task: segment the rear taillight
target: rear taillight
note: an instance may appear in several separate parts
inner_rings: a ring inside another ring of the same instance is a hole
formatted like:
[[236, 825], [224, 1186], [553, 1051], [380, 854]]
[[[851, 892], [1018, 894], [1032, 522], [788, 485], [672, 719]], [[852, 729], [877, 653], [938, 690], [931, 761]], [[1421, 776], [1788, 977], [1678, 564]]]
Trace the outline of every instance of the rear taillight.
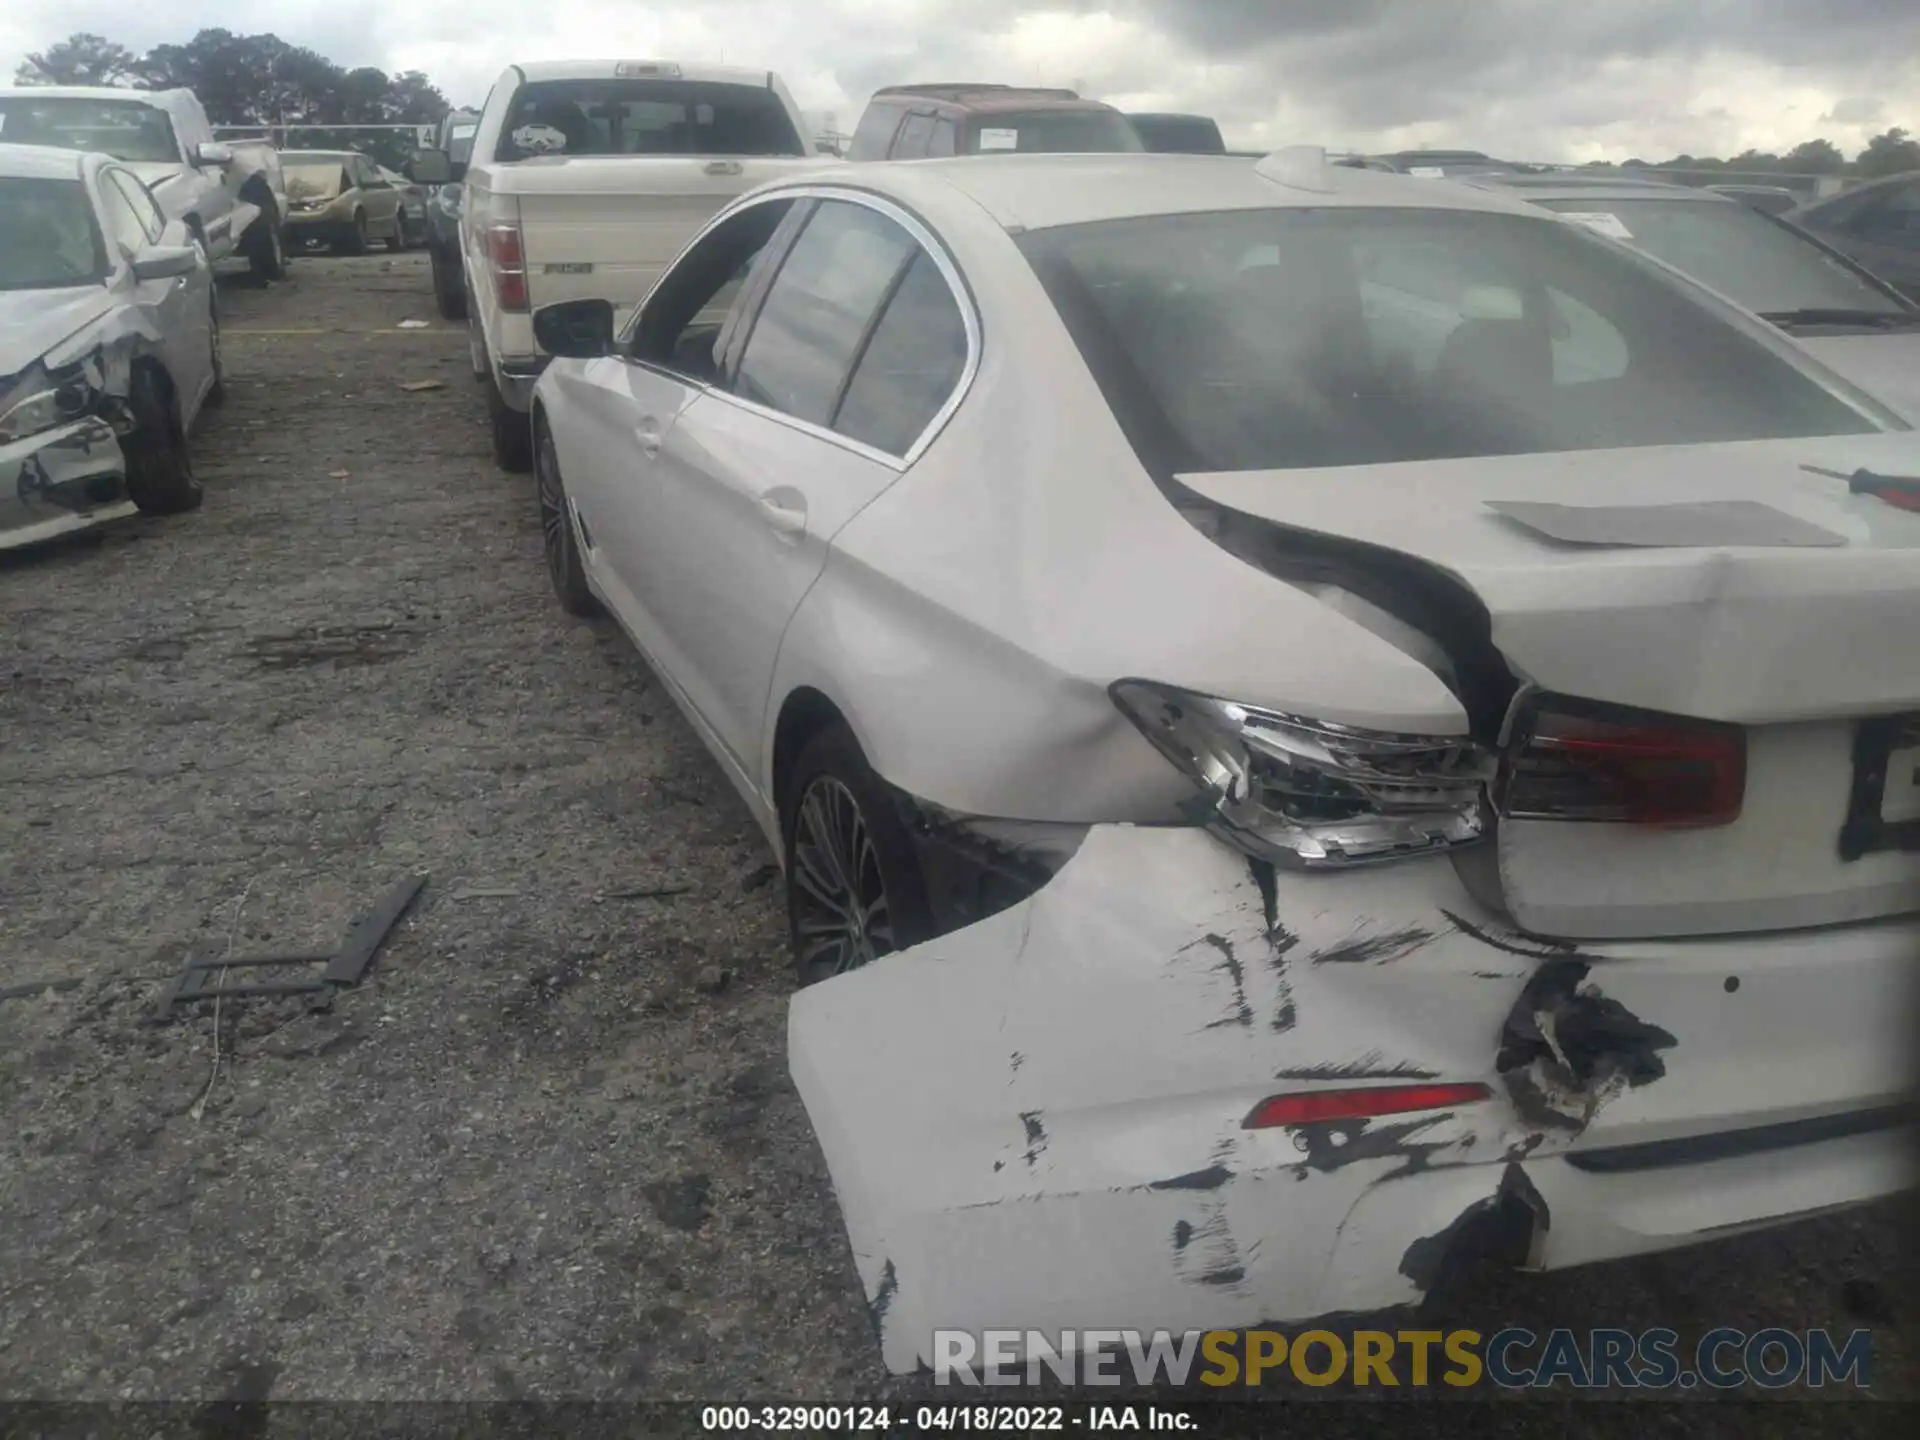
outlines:
[[497, 302], [501, 309], [511, 311], [527, 311], [529, 303], [523, 239], [518, 223], [495, 223], [487, 229], [488, 261]]
[[1707, 827], [1733, 823], [1742, 811], [1746, 772], [1746, 736], [1741, 727], [1552, 698], [1537, 700], [1519, 720], [1501, 767], [1496, 793], [1498, 812], [1507, 818]]
[[1465, 735], [1419, 736], [1363, 730], [1281, 713], [1139, 680], [1122, 680], [1109, 688], [1114, 701], [1152, 743], [1197, 786], [1196, 813], [1217, 833], [1259, 858], [1290, 866], [1337, 867], [1432, 854], [1482, 839], [1485, 784], [1494, 773], [1493, 757]]
[[1447, 1108], [1484, 1101], [1492, 1096], [1490, 1087], [1482, 1083], [1428, 1083], [1300, 1092], [1273, 1096], [1259, 1103], [1243, 1122], [1243, 1128], [1252, 1129], [1366, 1119], [1381, 1116]]

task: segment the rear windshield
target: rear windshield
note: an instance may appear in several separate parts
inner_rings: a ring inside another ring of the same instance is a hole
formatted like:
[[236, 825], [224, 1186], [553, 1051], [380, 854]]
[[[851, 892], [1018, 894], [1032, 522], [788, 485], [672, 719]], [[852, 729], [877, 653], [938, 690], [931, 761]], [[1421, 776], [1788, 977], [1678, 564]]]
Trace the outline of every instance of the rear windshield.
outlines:
[[1030, 112], [995, 112], [975, 116], [969, 123], [966, 144], [967, 153], [1103, 153], [1140, 152], [1144, 146], [1123, 114], [1116, 111], [1082, 111], [1049, 109]]
[[94, 283], [105, 277], [107, 267], [104, 246], [87, 193], [79, 180], [0, 177], [0, 290], [13, 291], [60, 288]]
[[610, 79], [545, 81], [526, 84], [517, 91], [495, 154], [496, 161], [514, 161], [544, 154], [763, 157], [797, 157], [809, 152], [779, 97], [768, 87], [725, 83]]
[[1141, 218], [1034, 231], [1018, 239], [1143, 460], [1156, 472], [1260, 470], [1876, 431], [1875, 421], [1692, 296], [1690, 289], [1621, 247], [1552, 219], [1446, 210], [1302, 207]]
[[1129, 116], [1129, 121], [1147, 151], [1162, 153], [1186, 153], [1217, 154], [1224, 153], [1224, 142], [1217, 125], [1211, 120], [1199, 117], [1164, 116]]
[[1910, 313], [1909, 308], [1861, 276], [1821, 246], [1741, 203], [1657, 198], [1594, 200], [1576, 198], [1534, 201], [1543, 207], [1584, 221], [1684, 271], [1747, 308], [1766, 315], [1813, 309], [1857, 310], [1892, 315]]
[[68, 97], [16, 96], [0, 97], [0, 142], [98, 152], [129, 163], [178, 162], [181, 158], [168, 114], [154, 106], [140, 101]]

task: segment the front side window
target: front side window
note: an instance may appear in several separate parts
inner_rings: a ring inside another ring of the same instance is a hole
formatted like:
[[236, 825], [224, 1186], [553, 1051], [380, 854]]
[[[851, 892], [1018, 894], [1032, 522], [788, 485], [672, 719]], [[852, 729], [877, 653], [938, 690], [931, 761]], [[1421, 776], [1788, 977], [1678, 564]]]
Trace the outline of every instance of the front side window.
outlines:
[[0, 97], [0, 143], [39, 145], [70, 150], [98, 152], [128, 163], [179, 162], [181, 156], [170, 117], [156, 106], [137, 100], [16, 95]]
[[59, 288], [99, 283], [109, 269], [102, 236], [84, 185], [77, 179], [0, 177], [0, 290], [15, 291]]
[[124, 254], [131, 255], [140, 251], [149, 243], [144, 224], [127, 197], [108, 177], [100, 186], [101, 207], [107, 230], [113, 244]]
[[117, 187], [139, 220], [149, 243], [158, 243], [162, 238], [166, 222], [150, 194], [137, 178], [127, 172], [115, 170], [107, 172], [106, 180]]
[[993, 112], [975, 116], [968, 125], [967, 153], [1138, 153], [1144, 148], [1132, 126], [1120, 112], [1049, 109], [1027, 112]]
[[749, 157], [802, 156], [810, 152], [777, 94], [769, 87], [727, 83], [648, 79], [551, 80], [525, 83], [513, 97], [494, 159], [503, 163], [552, 154]]
[[1876, 432], [1881, 426], [1764, 342], [1744, 332], [1685, 285], [1632, 253], [1556, 219], [1422, 208], [1290, 207], [1110, 221], [1030, 232], [1018, 238], [1119, 419], [1151, 468], [1169, 473], [1357, 465], [1458, 457]]
[[934, 117], [929, 112], [916, 112], [909, 115], [899, 134], [892, 151], [893, 157], [903, 159], [923, 158], [927, 155], [933, 129]]
[[1636, 198], [1607, 200], [1543, 199], [1533, 203], [1608, 232], [1716, 289], [1744, 307], [1771, 318], [1816, 310], [1856, 311], [1893, 317], [1910, 314], [1909, 308], [1860, 275], [1822, 247], [1737, 201]]
[[628, 356], [699, 384], [710, 384], [718, 378], [717, 341], [753, 274], [754, 267], [795, 202], [779, 198], [750, 206], [718, 224], [663, 277], [639, 314], [627, 349]]
[[867, 336], [869, 326], [917, 248], [914, 240], [895, 222], [864, 205], [827, 200], [814, 211], [788, 253], [754, 321], [734, 384], [738, 395], [815, 425], [830, 426], [847, 377]]

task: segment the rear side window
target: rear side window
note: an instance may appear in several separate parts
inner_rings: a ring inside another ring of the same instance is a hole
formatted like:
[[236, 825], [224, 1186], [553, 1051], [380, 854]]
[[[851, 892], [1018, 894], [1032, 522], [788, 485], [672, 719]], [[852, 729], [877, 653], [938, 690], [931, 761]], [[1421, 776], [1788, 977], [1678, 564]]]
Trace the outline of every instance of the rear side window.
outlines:
[[579, 79], [530, 82], [517, 91], [504, 121], [495, 160], [516, 161], [547, 154], [760, 157], [795, 157], [810, 153], [777, 94], [769, 87], [727, 83], [638, 79]]
[[735, 383], [737, 394], [791, 416], [823, 427], [830, 424], [846, 378], [866, 338], [868, 328], [916, 248], [913, 239], [893, 221], [866, 207], [837, 200], [820, 204], [792, 246], [761, 307], [744, 350]]
[[909, 115], [901, 129], [891, 152], [892, 157], [903, 159], [923, 158], [927, 155], [935, 118], [930, 113], [917, 112]]
[[1627, 249], [1553, 219], [1434, 209], [1284, 208], [1115, 221], [1030, 232], [1019, 239], [1123, 426], [1151, 469], [1164, 473], [1358, 465], [1472, 456], [1865, 433], [1882, 427], [1767, 344], [1735, 327], [1684, 284]]
[[951, 396], [964, 370], [969, 342], [959, 305], [938, 266], [923, 249], [914, 256], [860, 356], [833, 421], [835, 431], [890, 454], [905, 455]]
[[848, 150], [848, 158], [856, 160], [875, 160], [887, 158], [894, 136], [901, 123], [902, 111], [899, 106], [877, 101], [868, 105], [857, 125]]

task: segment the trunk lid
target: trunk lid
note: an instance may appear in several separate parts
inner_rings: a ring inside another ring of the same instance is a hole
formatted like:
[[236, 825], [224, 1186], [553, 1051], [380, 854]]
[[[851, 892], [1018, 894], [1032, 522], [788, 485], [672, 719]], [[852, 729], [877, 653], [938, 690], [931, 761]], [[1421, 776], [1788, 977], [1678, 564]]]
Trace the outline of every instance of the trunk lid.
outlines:
[[[1557, 694], [1746, 727], [1747, 775], [1741, 815], [1732, 825], [1700, 829], [1534, 820], [1502, 822], [1496, 845], [1461, 866], [1468, 881], [1490, 889], [1524, 929], [1569, 938], [1677, 936], [1841, 923], [1920, 909], [1920, 853], [1900, 847], [1898, 827], [1920, 815], [1920, 725], [1861, 724], [1869, 718], [1920, 714], [1920, 516], [1811, 470], [1920, 477], [1920, 436], [1889, 435], [1479, 458], [1376, 467], [1180, 476], [1182, 483], [1214, 503], [1292, 529], [1378, 546], [1422, 559], [1460, 579], [1488, 609], [1493, 643], [1520, 679]], [[1581, 507], [1559, 515], [1526, 517], [1560, 534], [1633, 535], [1641, 544], [1568, 544], [1490, 508], [1490, 501]], [[1864, 823], [1880, 843], [1844, 859], [1840, 833]]]
[[705, 224], [731, 200], [767, 181], [839, 162], [807, 158], [686, 156], [551, 156], [500, 166], [490, 177], [496, 195], [516, 198], [525, 252], [531, 309], [575, 299], [598, 298], [613, 302], [619, 324], [646, 295], [660, 275]]

